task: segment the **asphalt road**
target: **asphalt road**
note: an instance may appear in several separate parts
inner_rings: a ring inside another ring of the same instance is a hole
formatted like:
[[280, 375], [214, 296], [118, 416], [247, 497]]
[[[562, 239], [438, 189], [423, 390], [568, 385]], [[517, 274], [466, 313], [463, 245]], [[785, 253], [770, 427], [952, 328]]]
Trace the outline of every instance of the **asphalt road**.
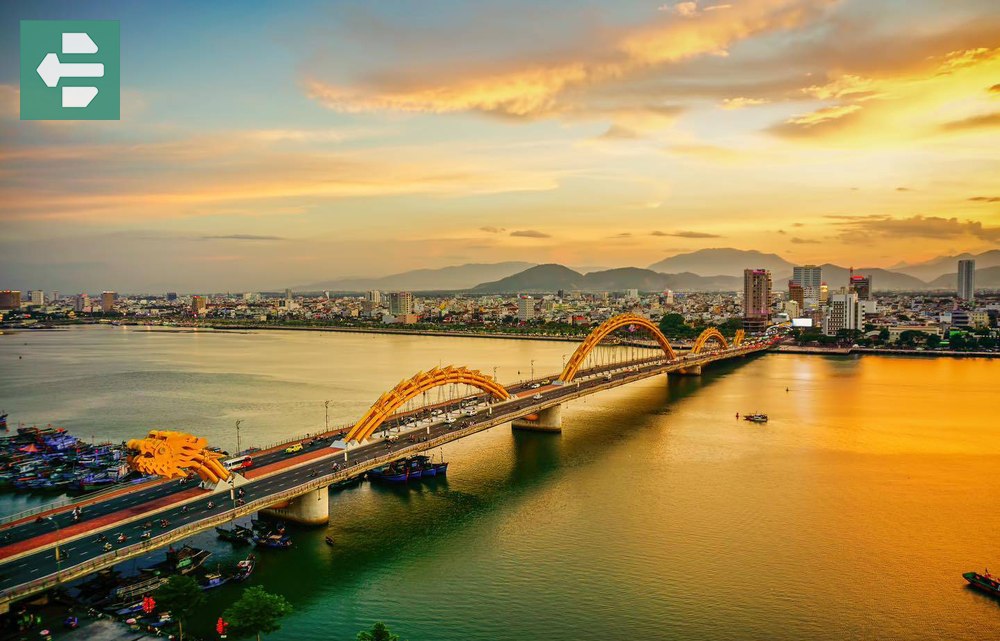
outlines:
[[[683, 356], [675, 361], [653, 358], [626, 364], [618, 364], [581, 371], [573, 383], [565, 386], [545, 386], [537, 389], [544, 396], [542, 401], [534, 399], [532, 394], [515, 397], [546, 379], [522, 382], [506, 388], [515, 396], [514, 400], [493, 404], [489, 415], [481, 403], [477, 416], [460, 415], [452, 425], [444, 422], [445, 413], [434, 418], [440, 422], [430, 424], [422, 419], [411, 427], [415, 438], [432, 440], [454, 430], [501, 419], [507, 421], [524, 416], [526, 408], [544, 401], [548, 403], [587, 389], [607, 384], [609, 380], [604, 372], [612, 372], [612, 381], [659, 370], [687, 359]], [[276, 472], [243, 485], [244, 500], [248, 502], [307, 484], [317, 476], [330, 474], [344, 463], [342, 453], [331, 451], [331, 455], [296, 468]], [[61, 563], [64, 569], [93, 559], [106, 553], [101, 535], [110, 540], [114, 549], [140, 542], [146, 519], [141, 519], [130, 524], [96, 528], [87, 535], [59, 546], [67, 556]], [[185, 503], [186, 510], [180, 506], [170, 507], [148, 514], [153, 536], [187, 525], [233, 508], [227, 493], [216, 493]], [[7, 562], [0, 562], [0, 592], [58, 571], [54, 548], [50, 547]], [[170, 482], [121, 495], [85, 508], [82, 519], [86, 521], [189, 489], [192, 485]], [[399, 452], [401, 457], [421, 450], [420, 443], [410, 442], [404, 434], [395, 444], [377, 440], [349, 451], [349, 467], [360, 467], [363, 463], [392, 452]], [[5, 529], [10, 539], [1, 543], [5, 544], [53, 531], [56, 527], [49, 521], [25, 523]], [[293, 459], [330, 444], [334, 438], [327, 437], [298, 453], [288, 454], [281, 450], [254, 457], [256, 467], [286, 459]], [[448, 412], [458, 410], [463, 399], [474, 398], [485, 402], [486, 396], [478, 395], [436, 406]], [[60, 528], [73, 524], [71, 512], [53, 516]], [[384, 423], [387, 430], [397, 427], [407, 415]], [[422, 408], [409, 415], [428, 415], [430, 410]], [[122, 532], [129, 538], [120, 544], [115, 538]], [[167, 527], [160, 527], [160, 519], [166, 519]]]

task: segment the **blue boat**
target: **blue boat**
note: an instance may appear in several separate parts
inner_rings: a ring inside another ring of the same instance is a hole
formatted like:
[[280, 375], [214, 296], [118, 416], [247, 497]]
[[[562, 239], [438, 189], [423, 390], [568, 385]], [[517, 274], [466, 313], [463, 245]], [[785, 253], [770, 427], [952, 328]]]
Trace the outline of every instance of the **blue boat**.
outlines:
[[292, 541], [289, 536], [282, 534], [271, 534], [261, 535], [259, 534], [255, 536], [255, 541], [258, 546], [261, 547], [276, 549], [286, 549], [291, 547]]
[[407, 469], [400, 469], [394, 464], [377, 468], [368, 472], [369, 479], [373, 481], [392, 483], [405, 483], [409, 477]]
[[205, 574], [203, 582], [199, 582], [199, 587], [203, 590], [208, 590], [220, 587], [229, 581], [229, 577], [225, 577], [219, 572]]
[[431, 461], [430, 457], [423, 455], [418, 455], [410, 458], [410, 467], [419, 469], [421, 472], [421, 478], [427, 478], [436, 476], [437, 472], [437, 469]]

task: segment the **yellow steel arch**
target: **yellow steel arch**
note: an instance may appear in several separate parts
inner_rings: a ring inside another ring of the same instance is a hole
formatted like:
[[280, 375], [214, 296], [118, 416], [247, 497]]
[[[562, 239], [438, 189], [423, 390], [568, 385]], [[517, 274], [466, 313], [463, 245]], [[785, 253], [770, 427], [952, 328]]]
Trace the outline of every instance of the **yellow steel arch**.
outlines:
[[663, 335], [658, 326], [647, 318], [634, 314], [622, 314], [608, 319], [595, 328], [577, 348], [568, 362], [559, 378], [563, 382], [571, 382], [587, 356], [605, 337], [620, 328], [630, 326], [636, 326], [641, 327], [651, 332], [659, 344], [671, 359], [677, 358], [667, 338]]
[[740, 329], [736, 331], [732, 344], [733, 347], [737, 347], [741, 345], [745, 337], [745, 330]]
[[702, 332], [698, 337], [695, 342], [690, 353], [697, 354], [702, 351], [709, 340], [713, 340], [723, 349], [728, 349], [729, 345], [726, 339], [716, 327], [709, 327]]
[[475, 387], [501, 400], [510, 398], [510, 394], [503, 386], [481, 372], [463, 367], [448, 366], [443, 368], [434, 368], [427, 372], [421, 372], [409, 379], [402, 381], [379, 398], [347, 434], [346, 440], [362, 441], [370, 437], [386, 419], [394, 413], [408, 401], [424, 392], [437, 387], [450, 384], [463, 384]]

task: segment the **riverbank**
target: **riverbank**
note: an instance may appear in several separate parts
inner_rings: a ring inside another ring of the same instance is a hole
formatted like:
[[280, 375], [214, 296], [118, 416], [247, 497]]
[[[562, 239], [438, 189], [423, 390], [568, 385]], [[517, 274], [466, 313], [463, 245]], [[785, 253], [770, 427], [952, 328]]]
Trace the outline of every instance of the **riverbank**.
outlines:
[[835, 355], [867, 354], [880, 355], [931, 357], [987, 358], [1000, 358], [1000, 352], [937, 350], [924, 350], [893, 348], [852, 347], [829, 347], [786, 345], [781, 345], [771, 350], [772, 352], [790, 354]]

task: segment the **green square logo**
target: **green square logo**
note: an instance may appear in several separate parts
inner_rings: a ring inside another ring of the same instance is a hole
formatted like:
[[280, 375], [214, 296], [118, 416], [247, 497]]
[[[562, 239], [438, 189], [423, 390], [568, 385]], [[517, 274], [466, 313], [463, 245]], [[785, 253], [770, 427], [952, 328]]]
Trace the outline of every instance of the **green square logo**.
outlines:
[[25, 20], [20, 22], [20, 120], [120, 120], [120, 45], [118, 21], [45, 21]]

